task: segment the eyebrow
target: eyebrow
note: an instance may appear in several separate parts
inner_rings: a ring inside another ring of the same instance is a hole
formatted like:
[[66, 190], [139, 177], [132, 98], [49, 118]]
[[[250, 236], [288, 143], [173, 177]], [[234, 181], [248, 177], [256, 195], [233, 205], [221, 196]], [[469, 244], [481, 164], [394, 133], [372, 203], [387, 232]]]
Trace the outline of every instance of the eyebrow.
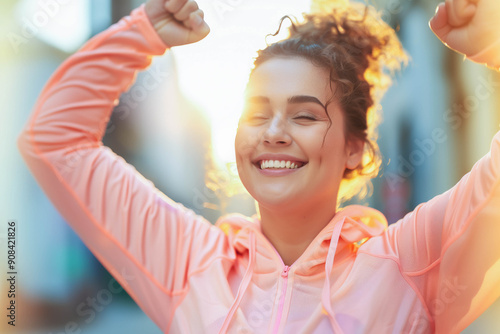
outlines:
[[325, 104], [324, 106], [318, 98], [312, 96], [302, 95], [296, 95], [291, 97], [287, 100], [289, 104], [294, 104], [305, 103], [310, 102], [318, 104], [324, 109], [326, 109]]
[[[315, 103], [319, 105], [324, 109], [326, 110], [326, 108], [324, 104], [317, 98], [313, 96], [303, 95], [296, 95], [292, 96], [287, 99], [287, 103], [291, 104], [308, 103], [308, 102]], [[270, 100], [268, 97], [264, 96], [252, 96], [247, 99], [248, 102], [255, 103], [270, 104]]]

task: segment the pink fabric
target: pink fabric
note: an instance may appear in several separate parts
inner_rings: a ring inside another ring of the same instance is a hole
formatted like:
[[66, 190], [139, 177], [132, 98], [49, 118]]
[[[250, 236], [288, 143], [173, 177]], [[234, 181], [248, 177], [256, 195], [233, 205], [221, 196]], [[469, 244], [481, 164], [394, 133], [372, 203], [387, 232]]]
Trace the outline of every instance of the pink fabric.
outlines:
[[129, 16], [94, 38], [60, 67], [47, 84], [18, 142], [23, 157], [40, 185], [64, 217], [95, 255], [165, 333], [271, 333], [275, 327], [278, 333], [458, 333], [470, 323], [500, 295], [500, 139], [500, 132], [495, 136], [490, 150], [454, 188], [422, 205], [389, 228], [381, 212], [362, 206], [349, 206], [340, 211], [317, 236], [302, 255], [289, 269], [285, 285], [281, 274], [285, 266], [271, 243], [262, 235], [257, 217], [246, 217], [236, 214], [223, 217], [214, 225], [162, 194], [133, 168], [101, 143], [107, 121], [119, 95], [131, 85], [137, 72], [150, 64], [151, 56], [163, 54], [168, 47], [161, 42], [141, 7]]

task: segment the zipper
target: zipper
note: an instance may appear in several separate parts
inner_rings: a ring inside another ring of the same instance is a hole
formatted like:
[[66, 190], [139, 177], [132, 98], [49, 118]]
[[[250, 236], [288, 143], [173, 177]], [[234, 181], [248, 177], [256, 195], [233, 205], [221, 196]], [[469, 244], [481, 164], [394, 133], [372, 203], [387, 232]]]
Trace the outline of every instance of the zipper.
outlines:
[[286, 265], [285, 265], [281, 273], [281, 277], [283, 277], [282, 290], [282, 292], [278, 306], [278, 312], [276, 322], [273, 330], [273, 334], [277, 333], [281, 322], [281, 320], [283, 313], [284, 302], [286, 294], [287, 285], [288, 277], [288, 273], [290, 269], [290, 266]]

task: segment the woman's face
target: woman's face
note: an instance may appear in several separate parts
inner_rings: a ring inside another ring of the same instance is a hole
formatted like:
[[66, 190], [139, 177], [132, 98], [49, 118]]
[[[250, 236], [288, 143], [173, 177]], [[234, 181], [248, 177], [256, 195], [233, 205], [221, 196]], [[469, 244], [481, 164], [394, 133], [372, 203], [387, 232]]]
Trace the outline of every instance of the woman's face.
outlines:
[[244, 110], [240, 120], [235, 141], [236, 159], [239, 175], [245, 187], [258, 202], [261, 207], [278, 208], [331, 204], [335, 208], [339, 185], [346, 167], [355, 168], [360, 162], [362, 145], [346, 145], [343, 114], [336, 98], [329, 104], [326, 115], [324, 107], [332, 95], [327, 71], [314, 65], [306, 59], [295, 57], [281, 57], [271, 59], [263, 63], [253, 71], [248, 83]]

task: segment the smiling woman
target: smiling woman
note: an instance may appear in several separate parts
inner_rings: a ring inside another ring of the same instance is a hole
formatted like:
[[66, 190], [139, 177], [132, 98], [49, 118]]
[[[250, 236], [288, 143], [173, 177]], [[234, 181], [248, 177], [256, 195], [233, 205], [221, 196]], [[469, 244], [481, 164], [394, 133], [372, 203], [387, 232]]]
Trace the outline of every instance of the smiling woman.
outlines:
[[[500, 133], [495, 136], [490, 150], [458, 184], [388, 227], [385, 217], [378, 211], [358, 204], [338, 210], [337, 201], [360, 189], [379, 170], [375, 140], [375, 108], [389, 80], [383, 68], [396, 69], [405, 57], [395, 34], [368, 6], [342, 4], [325, 14], [304, 15], [304, 22], [292, 24], [289, 37], [260, 51], [247, 85], [245, 109], [239, 123], [235, 143], [237, 166], [242, 182], [258, 203], [260, 213], [252, 217], [230, 214], [220, 218], [216, 226], [165, 196], [126, 162], [101, 144], [105, 126], [117, 98], [133, 81], [137, 72], [149, 66], [152, 56], [162, 54], [169, 48], [197, 42], [210, 33], [203, 12], [193, 0], [150, 0], [120, 22], [94, 38], [60, 67], [43, 91], [32, 116], [19, 138], [19, 147], [32, 172], [56, 207], [108, 270], [165, 333], [458, 333], [483, 312], [500, 294], [500, 247], [495, 247], [500, 231]], [[499, 31], [483, 23], [497, 20], [500, 4], [497, 0], [483, 0], [464, 5], [468, 0], [451, 0], [440, 6], [431, 24], [438, 37], [461, 52], [498, 70]], [[465, 34], [473, 39], [460, 42]]]

